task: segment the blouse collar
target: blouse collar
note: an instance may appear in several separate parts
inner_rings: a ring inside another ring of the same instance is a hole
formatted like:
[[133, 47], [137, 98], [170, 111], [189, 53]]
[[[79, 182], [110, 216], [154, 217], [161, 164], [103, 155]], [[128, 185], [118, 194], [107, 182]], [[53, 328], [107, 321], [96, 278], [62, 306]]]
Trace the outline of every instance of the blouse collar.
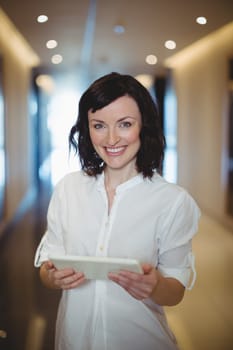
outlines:
[[[117, 186], [116, 191], [116, 193], [120, 193], [135, 186], [136, 185], [144, 181], [143, 177], [144, 176], [140, 173], [135, 176], [131, 178], [125, 182]], [[101, 189], [105, 188], [104, 183], [104, 172], [102, 172], [97, 178], [97, 186], [98, 190], [103, 190]]]

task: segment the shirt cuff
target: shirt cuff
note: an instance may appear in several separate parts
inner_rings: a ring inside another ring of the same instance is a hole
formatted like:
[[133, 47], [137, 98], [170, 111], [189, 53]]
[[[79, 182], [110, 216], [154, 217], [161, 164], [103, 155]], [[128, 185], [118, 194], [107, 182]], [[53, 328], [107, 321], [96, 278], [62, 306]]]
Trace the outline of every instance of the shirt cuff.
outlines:
[[43, 254], [43, 249], [46, 243], [46, 235], [44, 235], [41, 240], [39, 245], [36, 251], [34, 261], [34, 266], [36, 267], [40, 267], [43, 262], [49, 259], [47, 259], [47, 255]]
[[187, 290], [191, 290], [193, 287], [196, 280], [195, 260], [195, 256], [191, 251], [188, 255], [188, 264], [189, 266], [182, 268], [170, 268], [159, 265], [158, 269], [164, 277], [168, 277], [177, 279], [178, 280], [184, 285]]

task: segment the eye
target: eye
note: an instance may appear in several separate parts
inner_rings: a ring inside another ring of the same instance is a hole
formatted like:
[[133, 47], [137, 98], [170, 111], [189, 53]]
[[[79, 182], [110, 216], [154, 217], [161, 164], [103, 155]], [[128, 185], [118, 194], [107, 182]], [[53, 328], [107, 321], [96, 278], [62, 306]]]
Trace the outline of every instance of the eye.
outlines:
[[127, 121], [124, 121], [120, 123], [120, 127], [123, 128], [127, 128], [131, 127], [132, 123], [131, 125], [131, 122]]
[[100, 123], [95, 123], [97, 124], [93, 124], [94, 129], [100, 129], [104, 128], [104, 125]]

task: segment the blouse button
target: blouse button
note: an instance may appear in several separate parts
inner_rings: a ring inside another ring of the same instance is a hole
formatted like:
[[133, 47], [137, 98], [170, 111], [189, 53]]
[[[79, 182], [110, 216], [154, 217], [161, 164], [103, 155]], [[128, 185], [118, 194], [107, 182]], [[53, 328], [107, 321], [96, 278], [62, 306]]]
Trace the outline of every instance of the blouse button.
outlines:
[[104, 248], [102, 244], [99, 248], [102, 252]]

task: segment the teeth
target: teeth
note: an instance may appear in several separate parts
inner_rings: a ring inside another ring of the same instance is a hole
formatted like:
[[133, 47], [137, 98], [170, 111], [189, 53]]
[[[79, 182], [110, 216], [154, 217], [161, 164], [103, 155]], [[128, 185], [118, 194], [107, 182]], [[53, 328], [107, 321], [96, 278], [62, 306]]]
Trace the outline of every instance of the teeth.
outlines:
[[121, 151], [125, 148], [123, 147], [120, 147], [116, 148], [106, 148], [107, 152], [112, 153], [116, 153]]

